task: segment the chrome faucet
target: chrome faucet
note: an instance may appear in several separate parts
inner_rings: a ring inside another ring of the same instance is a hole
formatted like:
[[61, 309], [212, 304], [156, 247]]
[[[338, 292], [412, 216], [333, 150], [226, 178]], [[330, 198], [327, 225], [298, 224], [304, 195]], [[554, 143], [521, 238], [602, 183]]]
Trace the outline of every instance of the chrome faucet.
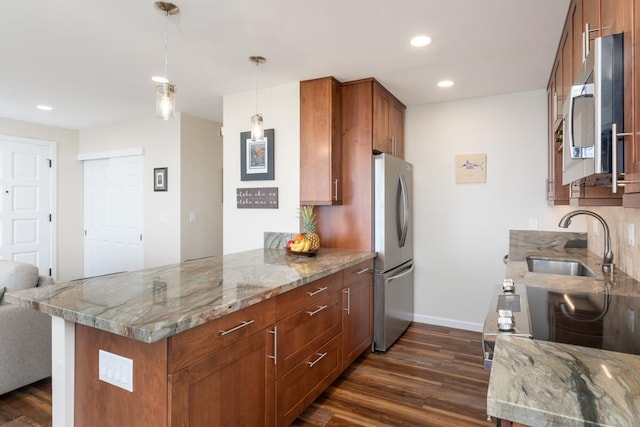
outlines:
[[604, 219], [600, 215], [588, 210], [577, 210], [568, 213], [562, 217], [559, 223], [559, 227], [566, 228], [569, 226], [573, 217], [580, 214], [589, 215], [597, 219], [601, 223], [604, 230], [604, 252], [602, 266], [602, 272], [613, 274], [614, 266], [613, 262], [614, 256], [613, 252], [611, 250], [611, 243], [609, 227]]

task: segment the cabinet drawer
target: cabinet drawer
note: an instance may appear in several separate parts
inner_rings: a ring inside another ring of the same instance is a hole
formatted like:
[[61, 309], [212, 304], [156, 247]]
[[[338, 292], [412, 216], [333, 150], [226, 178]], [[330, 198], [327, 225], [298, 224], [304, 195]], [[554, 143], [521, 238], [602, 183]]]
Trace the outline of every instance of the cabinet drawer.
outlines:
[[316, 303], [322, 299], [342, 288], [342, 271], [318, 280], [317, 280], [295, 289], [282, 294], [276, 298], [277, 309], [277, 319], [280, 320], [285, 318], [298, 311], [303, 307]]
[[277, 377], [281, 376], [294, 366], [301, 362], [314, 349], [326, 343], [341, 331], [341, 292], [335, 292], [314, 304], [309, 305], [296, 313], [277, 323]]
[[372, 278], [373, 270], [373, 259], [371, 259], [358, 264], [354, 266], [348, 268], [344, 270], [343, 275], [343, 286], [345, 287], [361, 279], [364, 275], [368, 275]]
[[177, 334], [169, 339], [169, 373], [177, 371], [219, 350], [270, 326], [275, 323], [275, 302], [273, 298], [224, 316], [192, 329]]
[[307, 357], [276, 382], [276, 414], [278, 426], [287, 426], [331, 384], [340, 374], [341, 346], [339, 344], [342, 336], [338, 335], [326, 344], [309, 353]]

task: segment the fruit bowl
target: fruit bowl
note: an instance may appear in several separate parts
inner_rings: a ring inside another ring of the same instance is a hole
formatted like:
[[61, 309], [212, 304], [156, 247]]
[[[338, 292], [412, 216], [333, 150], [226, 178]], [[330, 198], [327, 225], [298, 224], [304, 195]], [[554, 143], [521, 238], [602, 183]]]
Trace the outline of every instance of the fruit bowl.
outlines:
[[318, 251], [310, 251], [304, 252], [294, 251], [287, 249], [286, 250], [287, 254], [294, 256], [303, 257], [312, 257], [316, 256], [317, 252]]

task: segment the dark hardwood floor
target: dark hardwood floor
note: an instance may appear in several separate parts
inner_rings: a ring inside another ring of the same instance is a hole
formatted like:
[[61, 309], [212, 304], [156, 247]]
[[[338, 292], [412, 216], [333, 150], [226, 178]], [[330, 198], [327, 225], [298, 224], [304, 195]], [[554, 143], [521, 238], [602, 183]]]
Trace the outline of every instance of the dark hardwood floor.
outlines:
[[[489, 375], [483, 368], [480, 333], [424, 324], [414, 323], [387, 353], [365, 353], [292, 424], [299, 427], [385, 426], [488, 426], [486, 415], [486, 397]], [[0, 427], [51, 426], [51, 380], [44, 380], [34, 384], [4, 395], [0, 396]]]

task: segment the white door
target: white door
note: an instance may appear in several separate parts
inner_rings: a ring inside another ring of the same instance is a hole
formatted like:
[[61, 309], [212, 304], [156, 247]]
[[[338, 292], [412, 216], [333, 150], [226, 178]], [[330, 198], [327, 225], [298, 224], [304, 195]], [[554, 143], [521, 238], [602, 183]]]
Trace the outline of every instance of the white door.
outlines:
[[143, 162], [142, 156], [127, 156], [84, 161], [84, 213], [85, 227], [84, 250], [84, 276], [89, 277], [119, 272], [139, 270], [143, 268], [143, 244], [142, 240], [143, 206], [142, 176]]
[[52, 221], [52, 169], [51, 164], [53, 145], [48, 142], [24, 142], [19, 139], [0, 136], [0, 230], [1, 238], [0, 259], [18, 261], [36, 265], [42, 275], [52, 274]]

